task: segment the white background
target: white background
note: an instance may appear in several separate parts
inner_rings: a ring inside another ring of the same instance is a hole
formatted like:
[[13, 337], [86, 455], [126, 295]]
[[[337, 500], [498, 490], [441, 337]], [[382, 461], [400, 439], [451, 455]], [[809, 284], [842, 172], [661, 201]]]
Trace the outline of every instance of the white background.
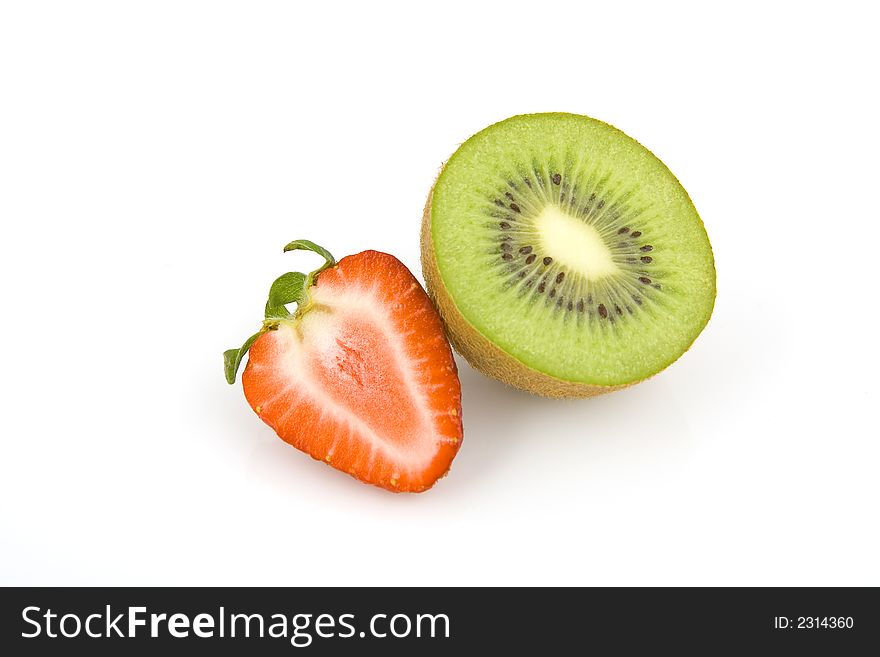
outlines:
[[[5, 3], [0, 11], [0, 192], [3, 367], [0, 470], [0, 582], [7, 584], [330, 584], [880, 585], [877, 377], [878, 181], [877, 22], [865, 3], [738, 3], [725, 12], [708, 3], [507, 2], [493, 3], [245, 3], [207, 2]], [[258, 328], [269, 283], [281, 272], [315, 266], [316, 255], [280, 253], [290, 239], [308, 237], [340, 256], [371, 248], [392, 252], [419, 275], [418, 228], [424, 199], [441, 164], [465, 138], [494, 121], [533, 110], [585, 113], [612, 123], [651, 148], [684, 183], [704, 219], [716, 253], [719, 289], [715, 316], [689, 353], [665, 373], [633, 389], [593, 400], [566, 402], [535, 398], [484, 378], [460, 360], [465, 441], [449, 476], [425, 495], [397, 496], [358, 483], [285, 445], [248, 409], [240, 389], [224, 383], [221, 354]]]

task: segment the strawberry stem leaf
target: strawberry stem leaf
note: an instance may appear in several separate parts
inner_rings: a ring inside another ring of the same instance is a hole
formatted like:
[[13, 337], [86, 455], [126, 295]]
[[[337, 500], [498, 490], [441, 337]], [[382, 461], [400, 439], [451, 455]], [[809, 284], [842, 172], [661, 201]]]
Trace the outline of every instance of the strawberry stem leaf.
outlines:
[[283, 250], [285, 252], [297, 250], [306, 250], [314, 252], [320, 255], [325, 259], [325, 263], [321, 267], [310, 274], [310, 277], [319, 273], [325, 269], [336, 265], [336, 260], [329, 251], [309, 240], [295, 240], [287, 244]]
[[290, 312], [285, 308], [285, 304], [294, 303], [301, 304], [305, 288], [306, 275], [299, 272], [290, 272], [283, 274], [274, 281], [270, 289], [268, 299], [265, 308], [265, 319], [283, 319], [290, 316]]
[[224, 370], [227, 383], [232, 384], [235, 382], [236, 376], [242, 360], [245, 355], [253, 344], [267, 329], [263, 328], [258, 332], [247, 339], [240, 349], [231, 349], [224, 352]]
[[321, 255], [325, 260], [322, 266], [308, 274], [303, 285], [303, 290], [299, 298], [296, 316], [301, 316], [311, 305], [309, 297], [309, 290], [314, 284], [317, 277], [324, 270], [335, 265], [336, 261], [329, 251], [309, 240], [300, 239], [292, 241], [285, 246], [283, 250], [285, 252], [299, 250], [307, 250]]

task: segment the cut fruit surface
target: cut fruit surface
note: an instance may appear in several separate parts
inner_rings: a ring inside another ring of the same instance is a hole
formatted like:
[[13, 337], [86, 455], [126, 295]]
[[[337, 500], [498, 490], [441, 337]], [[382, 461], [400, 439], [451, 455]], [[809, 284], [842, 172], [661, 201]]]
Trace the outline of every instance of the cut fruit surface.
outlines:
[[455, 364], [438, 315], [419, 283], [398, 259], [380, 252], [368, 251], [344, 258], [318, 275], [299, 314], [275, 324], [252, 343], [242, 381], [246, 399], [257, 414], [285, 441], [323, 461], [366, 482], [395, 491], [422, 492], [447, 472], [462, 440], [460, 388]]
[[664, 164], [645, 148], [615, 128], [589, 117], [567, 114], [539, 114], [514, 117], [486, 129], [467, 140], [450, 159], [437, 179], [425, 212], [422, 237], [423, 267], [430, 294], [436, 299], [455, 345], [478, 369], [519, 387], [554, 396], [588, 396], [643, 380], [668, 366], [688, 348], [710, 318], [715, 298], [714, 260], [704, 226], [684, 189]]

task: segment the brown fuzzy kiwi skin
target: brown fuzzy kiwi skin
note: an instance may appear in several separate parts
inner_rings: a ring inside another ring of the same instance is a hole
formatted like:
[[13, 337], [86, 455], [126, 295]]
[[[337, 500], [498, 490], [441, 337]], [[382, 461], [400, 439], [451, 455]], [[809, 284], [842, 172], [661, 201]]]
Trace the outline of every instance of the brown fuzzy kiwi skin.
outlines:
[[485, 337], [461, 314], [442, 281], [434, 252], [431, 227], [432, 186], [424, 210], [421, 229], [421, 264], [428, 294], [437, 308], [445, 326], [452, 345], [471, 365], [484, 374], [514, 387], [546, 397], [557, 398], [579, 398], [592, 397], [628, 387], [637, 382], [613, 386], [604, 386], [563, 380], [533, 369], [504, 351]]

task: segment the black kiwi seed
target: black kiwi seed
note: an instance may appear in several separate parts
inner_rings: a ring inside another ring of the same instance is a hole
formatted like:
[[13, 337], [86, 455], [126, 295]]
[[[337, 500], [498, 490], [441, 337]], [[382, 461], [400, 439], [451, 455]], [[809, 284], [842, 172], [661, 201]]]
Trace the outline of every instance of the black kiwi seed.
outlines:
[[606, 308], [603, 303], [598, 305], [598, 310], [599, 314], [603, 319], [608, 317], [608, 313]]
[[569, 300], [567, 305], [567, 309], [568, 311], [572, 311], [573, 307], [573, 302], [570, 300]]
[[565, 272], [562, 272], [558, 273], [555, 280], [556, 284], [558, 284], [562, 282], [565, 276]]
[[520, 270], [518, 274], [519, 279], [520, 278], [524, 278], [526, 274], [526, 270]]
[[615, 310], [619, 316], [623, 314], [623, 312], [619, 305], [615, 305]]
[[512, 193], [508, 191], [509, 192], [505, 192], [505, 196], [512, 201], [514, 200], [514, 197]]
[[513, 258], [512, 254], [506, 252], [502, 254], [502, 259], [506, 261], [509, 261], [513, 259]]
[[636, 238], [640, 237], [643, 234], [639, 231], [634, 231], [631, 233], [631, 237]]
[[512, 247], [510, 243], [505, 241], [504, 243], [503, 241], [500, 247], [502, 251], [510, 251]]
[[551, 178], [552, 182], [558, 186], [561, 182], [561, 174], [557, 173], [556, 173], [551, 176]]
[[644, 263], [651, 263], [653, 259], [649, 256], [643, 256], [639, 259]]
[[638, 280], [644, 284], [649, 284], [651, 283], [651, 279], [645, 276], [641, 276]]
[[526, 177], [526, 178], [523, 179], [523, 181], [530, 189], [531, 187], [531, 183], [530, 179]]
[[545, 266], [549, 266], [552, 262], [553, 261], [552, 257], [547, 256], [543, 258], [543, 263]]
[[649, 252], [653, 250], [653, 246], [649, 245], [645, 245], [641, 247], [640, 246], [640, 251], [645, 252]]
[[582, 299], [577, 302], [577, 310], [580, 314], [584, 312], [584, 302]]
[[632, 295], [632, 297], [634, 301], [637, 305], [642, 305], [642, 300], [640, 296], [636, 295]]
[[522, 212], [521, 211], [520, 207], [515, 203], [511, 203], [510, 205], [510, 209], [518, 213]]
[[504, 207], [506, 207], [505, 206], [504, 202], [499, 199], [495, 199], [494, 202], [497, 206]]
[[507, 222], [502, 221], [499, 225], [501, 229], [506, 230], [510, 228], [510, 224]]
[[556, 288], [553, 288], [550, 290], [549, 297], [552, 298], [556, 296]]
[[597, 203], [597, 208], [601, 209], [602, 208], [605, 206], [605, 200], [603, 199]]
[[525, 255], [529, 254], [532, 250], [532, 246], [524, 246], [519, 249], [519, 253]]
[[[623, 227], [622, 227], [618, 230], [618, 234], [624, 234], [628, 232], [629, 230], [629, 228], [625, 226]], [[496, 203], [498, 203], [499, 202], [497, 200]], [[499, 204], [504, 205], [500, 203], [499, 203]]]
[[526, 259], [526, 264], [532, 264], [536, 258], [536, 255], [534, 254], [530, 254]]
[[538, 288], [538, 292], [542, 294], [545, 290], [545, 282], [543, 281], [539, 284]]

